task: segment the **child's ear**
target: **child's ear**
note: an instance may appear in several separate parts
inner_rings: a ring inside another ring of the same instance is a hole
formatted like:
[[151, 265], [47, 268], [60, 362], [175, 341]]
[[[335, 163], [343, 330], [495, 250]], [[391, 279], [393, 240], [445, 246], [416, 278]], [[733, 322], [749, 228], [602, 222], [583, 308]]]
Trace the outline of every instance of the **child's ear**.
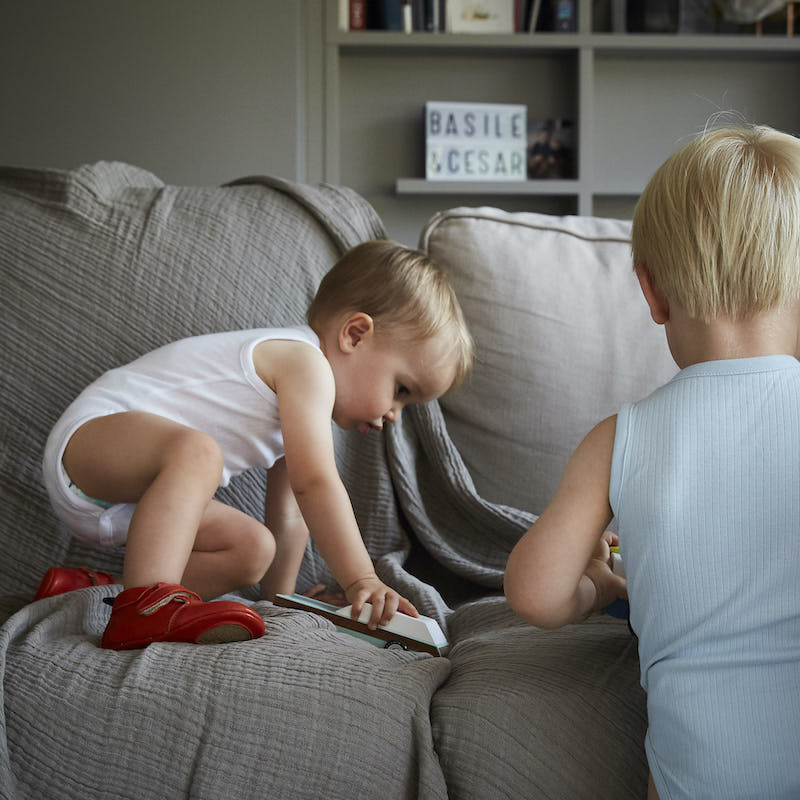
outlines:
[[650, 309], [652, 319], [657, 324], [664, 324], [670, 320], [670, 313], [669, 302], [667, 298], [654, 282], [650, 273], [645, 264], [636, 264], [634, 267], [644, 297]]
[[373, 335], [374, 331], [374, 323], [372, 317], [365, 313], [361, 312], [355, 312], [350, 314], [340, 328], [339, 341], [340, 347], [343, 352], [351, 352], [361, 343]]

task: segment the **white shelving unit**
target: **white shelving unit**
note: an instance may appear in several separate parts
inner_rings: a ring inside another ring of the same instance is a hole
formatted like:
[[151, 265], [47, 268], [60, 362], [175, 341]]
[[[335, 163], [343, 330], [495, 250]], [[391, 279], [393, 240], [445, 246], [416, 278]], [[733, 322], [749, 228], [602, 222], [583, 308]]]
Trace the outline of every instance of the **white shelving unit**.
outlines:
[[[372, 31], [344, 32], [337, 29], [337, 0], [326, 0], [324, 26], [323, 179], [348, 184], [372, 201], [393, 236], [413, 244], [422, 224], [435, 210], [456, 205], [495, 205], [509, 209], [626, 217], [655, 167], [687, 137], [723, 111], [800, 134], [800, 105], [795, 100], [800, 79], [800, 36], [616, 34], [592, 31], [592, 0], [579, 0], [579, 32], [572, 34], [547, 33], [496, 35], [408, 34]], [[575, 180], [541, 180], [516, 183], [438, 182], [425, 181], [423, 109], [427, 100], [524, 103], [531, 118], [564, 117], [577, 123]]]
[[534, 180], [514, 182], [470, 181], [451, 182], [427, 180], [423, 178], [397, 178], [396, 189], [398, 194], [434, 195], [463, 194], [535, 195], [539, 194], [552, 195], [577, 195], [578, 185], [577, 180]]

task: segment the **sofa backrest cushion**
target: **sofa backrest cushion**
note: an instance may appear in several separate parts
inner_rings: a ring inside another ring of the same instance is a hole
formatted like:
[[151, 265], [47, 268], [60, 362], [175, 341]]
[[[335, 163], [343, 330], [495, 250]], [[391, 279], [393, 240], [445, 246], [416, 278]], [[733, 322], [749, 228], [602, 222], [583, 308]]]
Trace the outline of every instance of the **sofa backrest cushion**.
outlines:
[[596, 422], [617, 411], [623, 403], [644, 397], [678, 371], [668, 350], [663, 330], [652, 322], [632, 269], [629, 221], [584, 217], [559, 217], [530, 213], [510, 213], [491, 208], [457, 208], [434, 215], [422, 232], [420, 246], [445, 268], [459, 296], [476, 343], [476, 363], [469, 382], [441, 399], [448, 429], [472, 476], [479, 494], [489, 500], [540, 513], [551, 499], [571, 452]]

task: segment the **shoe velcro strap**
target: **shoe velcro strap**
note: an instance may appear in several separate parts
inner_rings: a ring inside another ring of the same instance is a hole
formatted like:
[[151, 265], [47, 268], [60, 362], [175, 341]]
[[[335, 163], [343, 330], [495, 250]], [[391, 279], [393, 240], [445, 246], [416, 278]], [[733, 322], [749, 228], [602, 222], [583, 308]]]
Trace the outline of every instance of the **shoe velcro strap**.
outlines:
[[178, 590], [161, 598], [151, 605], [144, 608], [139, 612], [143, 615], [150, 615], [156, 612], [163, 607], [173, 601], [178, 601], [183, 603], [190, 602], [193, 598], [197, 600], [202, 600], [197, 594], [188, 590]]
[[86, 567], [81, 568], [91, 581], [93, 586], [100, 585], [99, 577], [96, 572]]

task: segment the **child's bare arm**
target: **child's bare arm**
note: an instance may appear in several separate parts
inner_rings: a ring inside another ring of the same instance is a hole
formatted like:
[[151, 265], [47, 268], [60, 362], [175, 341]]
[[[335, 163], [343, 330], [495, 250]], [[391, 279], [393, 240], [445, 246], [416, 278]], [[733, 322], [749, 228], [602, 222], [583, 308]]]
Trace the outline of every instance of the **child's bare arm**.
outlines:
[[584, 619], [625, 593], [625, 581], [610, 570], [604, 533], [612, 515], [608, 497], [616, 417], [610, 417], [597, 425], [580, 444], [571, 458], [553, 501], [517, 544], [509, 557], [505, 577], [505, 592], [509, 603], [521, 616], [539, 627], [552, 628]]
[[335, 386], [329, 365], [321, 354], [304, 344], [282, 343], [295, 346], [272, 350], [270, 359], [269, 378], [278, 398], [288, 480], [311, 535], [353, 607], [354, 618], [359, 614], [365, 601], [372, 604], [371, 626], [388, 622], [397, 610], [416, 615], [416, 610], [412, 604], [378, 579], [360, 534], [349, 497], [336, 468], [331, 427], [331, 414], [335, 397]]
[[291, 594], [295, 591], [297, 577], [305, 551], [309, 533], [307, 525], [298, 506], [289, 482], [285, 459], [280, 458], [268, 472], [265, 502], [265, 523], [275, 539], [276, 551], [272, 562], [261, 582], [262, 597], [273, 600], [275, 593]]

